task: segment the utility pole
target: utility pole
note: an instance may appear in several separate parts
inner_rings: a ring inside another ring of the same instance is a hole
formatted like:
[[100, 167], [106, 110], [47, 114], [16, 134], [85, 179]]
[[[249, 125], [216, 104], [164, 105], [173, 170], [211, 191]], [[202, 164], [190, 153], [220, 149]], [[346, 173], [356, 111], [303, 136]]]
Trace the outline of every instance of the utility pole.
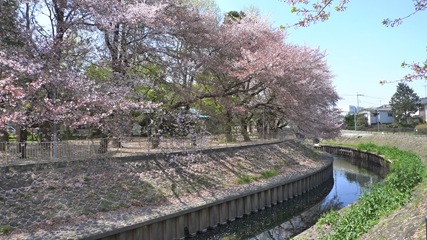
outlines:
[[357, 106], [356, 110], [354, 114], [354, 130], [357, 131], [357, 115], [359, 111], [359, 96], [365, 96], [362, 94], [357, 93], [356, 95], [357, 99]]
[[427, 97], [427, 85], [423, 85], [425, 86], [425, 97]]
[[[378, 129], [378, 133], [379, 133], [381, 121], [380, 114], [381, 113], [377, 110], [378, 115], [377, 116], [377, 121]], [[382, 106], [382, 102], [380, 99], [379, 104], [380, 108]]]

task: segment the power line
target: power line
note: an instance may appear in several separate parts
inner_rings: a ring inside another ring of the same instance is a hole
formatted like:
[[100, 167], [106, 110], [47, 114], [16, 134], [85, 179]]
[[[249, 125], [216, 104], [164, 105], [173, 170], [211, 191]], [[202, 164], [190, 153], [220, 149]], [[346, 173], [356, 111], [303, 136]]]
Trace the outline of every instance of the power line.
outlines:
[[385, 100], [388, 98], [382, 98], [374, 97], [365, 95], [363, 96], [369, 98], [374, 99], [381, 100]]
[[380, 104], [371, 102], [363, 101], [359, 101], [360, 104], [369, 105], [373, 105], [371, 106], [375, 105], [379, 105]]
[[[366, 95], [361, 96], [364, 97], [380, 100], [386, 100], [389, 98], [382, 98], [370, 96]], [[347, 96], [356, 97], [356, 95], [354, 94], [342, 94], [339, 96]]]

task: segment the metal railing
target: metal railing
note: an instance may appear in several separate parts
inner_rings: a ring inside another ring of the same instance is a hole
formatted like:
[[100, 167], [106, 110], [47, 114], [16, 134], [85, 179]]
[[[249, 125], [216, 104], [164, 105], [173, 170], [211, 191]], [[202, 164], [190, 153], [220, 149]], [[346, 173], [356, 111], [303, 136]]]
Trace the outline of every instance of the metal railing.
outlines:
[[280, 139], [267, 136], [263, 138], [256, 135], [251, 135], [251, 142], [244, 142], [242, 138], [238, 138], [231, 142], [227, 142], [224, 135], [206, 135], [208, 134], [194, 138], [186, 137], [160, 137], [158, 140], [158, 146], [154, 146], [153, 139], [142, 137], [131, 137], [120, 139], [100, 139], [72, 140], [52, 142], [0, 142], [0, 166], [25, 164], [46, 161], [68, 161], [101, 158], [101, 157], [130, 156], [141, 155], [151, 153], [168, 153], [176, 151], [189, 150], [205, 149], [253, 144], [255, 143], [276, 141]]
[[0, 165], [6, 165], [31, 161], [37, 161], [42, 160], [46, 161], [57, 160], [63, 160], [87, 158], [94, 158], [97, 154], [96, 148], [100, 146], [100, 139], [96, 139], [92, 140], [65, 141], [55, 142], [0, 142]]

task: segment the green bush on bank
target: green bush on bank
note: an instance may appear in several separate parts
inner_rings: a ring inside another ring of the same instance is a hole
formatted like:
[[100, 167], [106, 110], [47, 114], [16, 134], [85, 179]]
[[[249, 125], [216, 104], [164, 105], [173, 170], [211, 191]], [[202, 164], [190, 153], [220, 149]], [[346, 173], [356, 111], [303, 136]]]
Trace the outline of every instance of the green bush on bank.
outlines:
[[10, 232], [10, 227], [5, 225], [1, 225], [3, 226], [0, 226], [0, 235], [6, 234]]
[[427, 124], [420, 124], [416, 126], [415, 127], [416, 133], [419, 134], [427, 134]]
[[245, 184], [260, 180], [261, 179], [266, 179], [279, 175], [280, 172], [278, 170], [274, 169], [270, 170], [264, 171], [257, 175], [252, 176], [250, 175], [243, 175], [237, 178], [236, 182], [239, 184]]
[[274, 169], [272, 170], [268, 170], [260, 173], [261, 176], [260, 177], [264, 179], [266, 179], [279, 175], [280, 172], [278, 170]]
[[333, 211], [323, 215], [319, 221], [319, 224], [329, 224], [332, 228], [332, 232], [328, 235], [324, 237], [327, 239], [356, 239], [375, 225], [377, 224], [381, 216], [384, 216], [401, 207], [410, 200], [414, 187], [418, 185], [426, 176], [425, 167], [417, 155], [410, 152], [400, 150], [396, 147], [380, 146], [370, 143], [357, 145], [357, 149], [377, 153], [392, 161], [391, 170], [382, 183], [372, 186], [371, 191], [363, 194], [357, 203], [352, 205], [347, 209], [339, 213]]
[[239, 184], [245, 184], [253, 182], [258, 180], [258, 177], [254, 176], [247, 175], [243, 175], [239, 177], [238, 177], [236, 181]]

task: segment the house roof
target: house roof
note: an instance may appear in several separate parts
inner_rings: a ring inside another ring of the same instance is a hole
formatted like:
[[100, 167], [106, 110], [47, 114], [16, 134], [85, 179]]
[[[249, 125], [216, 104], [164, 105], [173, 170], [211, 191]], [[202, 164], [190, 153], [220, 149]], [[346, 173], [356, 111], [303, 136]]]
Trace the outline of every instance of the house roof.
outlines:
[[392, 110], [391, 106], [386, 104], [387, 105], [382, 105], [382, 106], [375, 108], [375, 110], [382, 111], [391, 111]]
[[420, 98], [420, 104], [423, 105], [427, 105], [427, 98]]
[[374, 108], [370, 108], [362, 109], [364, 110], [360, 112], [373, 112], [380, 111], [384, 112], [385, 111], [387, 112], [392, 110], [391, 106], [389, 105], [384, 105]]

